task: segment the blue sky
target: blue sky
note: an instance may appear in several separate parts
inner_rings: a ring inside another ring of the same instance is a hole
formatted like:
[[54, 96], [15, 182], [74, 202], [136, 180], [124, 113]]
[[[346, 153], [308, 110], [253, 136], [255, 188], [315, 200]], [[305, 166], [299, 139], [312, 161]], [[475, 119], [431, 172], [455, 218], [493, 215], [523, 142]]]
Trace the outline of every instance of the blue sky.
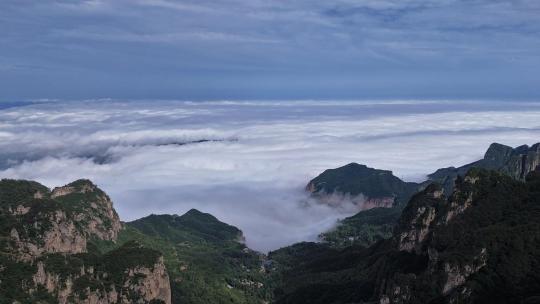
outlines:
[[7, 101], [48, 98], [71, 99], [107, 98], [130, 99], [364, 99], [376, 98], [389, 99], [411, 98], [428, 99], [534, 99], [540, 97], [540, 0], [507, 1], [487, 0], [347, 0], [325, 1], [292, 0], [286, 1], [240, 0], [219, 1], [123, 0], [56, 1], [34, 0], [1, 0], [0, 8], [0, 100]]

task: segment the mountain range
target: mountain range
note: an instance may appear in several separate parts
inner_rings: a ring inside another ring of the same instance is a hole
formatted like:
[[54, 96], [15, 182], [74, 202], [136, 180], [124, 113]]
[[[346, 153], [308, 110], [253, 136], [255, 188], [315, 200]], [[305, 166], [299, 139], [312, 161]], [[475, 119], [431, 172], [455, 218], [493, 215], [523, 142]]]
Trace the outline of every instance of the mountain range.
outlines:
[[531, 146], [524, 145], [514, 148], [497, 143], [492, 143], [482, 159], [459, 167], [451, 167], [439, 169], [429, 175], [426, 181], [419, 183], [405, 182], [393, 175], [391, 171], [375, 169], [353, 163], [336, 169], [327, 170], [307, 184], [306, 188], [313, 197], [324, 203], [335, 197], [348, 198], [352, 196], [361, 196], [366, 197], [368, 201], [387, 201], [387, 204], [368, 204], [363, 210], [352, 216], [341, 220], [335, 228], [320, 235], [321, 240], [326, 242], [335, 247], [342, 247], [354, 244], [369, 246], [379, 240], [391, 237], [393, 228], [407, 203], [414, 193], [434, 182], [441, 184], [445, 194], [451, 194], [456, 179], [463, 176], [472, 168], [481, 168], [501, 172], [517, 180], [524, 181], [526, 175], [540, 165], [540, 142]]
[[0, 303], [311, 303], [540, 303], [540, 180], [540, 144], [514, 148], [492, 143], [482, 160], [460, 167], [439, 169], [423, 183], [404, 182], [388, 171], [355, 164], [328, 170], [309, 182], [306, 188], [315, 199], [337, 206], [345, 201], [352, 201], [360, 212], [339, 222], [336, 228], [321, 234], [321, 242], [296, 244], [263, 255], [246, 247], [242, 231], [194, 208], [183, 215], [152, 215], [130, 222], [121, 222], [108, 195], [90, 180], [79, 180], [53, 190], [33, 181], [3, 179], [0, 183]]

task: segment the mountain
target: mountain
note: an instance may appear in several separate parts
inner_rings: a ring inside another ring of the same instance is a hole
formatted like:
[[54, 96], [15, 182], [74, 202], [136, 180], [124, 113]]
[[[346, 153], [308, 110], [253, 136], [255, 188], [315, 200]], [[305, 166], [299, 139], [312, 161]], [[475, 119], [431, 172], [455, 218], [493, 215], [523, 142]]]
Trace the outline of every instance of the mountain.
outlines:
[[391, 171], [375, 169], [355, 163], [351, 163], [342, 167], [326, 170], [307, 184], [306, 190], [310, 192], [311, 196], [324, 203], [340, 207], [341, 203], [350, 201], [358, 206], [359, 214], [341, 220], [335, 228], [321, 234], [319, 238], [335, 247], [342, 247], [357, 244], [368, 246], [381, 239], [390, 237], [394, 225], [404, 205], [408, 200], [419, 188], [420, 184], [409, 182], [405, 182], [393, 175]]
[[221, 222], [216, 218], [210, 214], [201, 212], [195, 209], [191, 209], [182, 216], [174, 215], [151, 215], [129, 223], [129, 225], [148, 235], [163, 238], [176, 243], [185, 241], [204, 240], [210, 242], [224, 242], [231, 241], [236, 242], [244, 240], [242, 231], [235, 227]]
[[[335, 247], [345, 247], [353, 244], [358, 245], [369, 246], [381, 239], [389, 238], [405, 204], [415, 191], [424, 188], [432, 182], [440, 183], [443, 187], [445, 193], [451, 193], [457, 176], [463, 176], [472, 168], [482, 168], [501, 172], [518, 180], [524, 180], [525, 176], [540, 165], [540, 143], [535, 144], [530, 147], [526, 145], [515, 148], [496, 143], [492, 143], [486, 152], [483, 159], [474, 162], [457, 168], [453, 167], [439, 169], [428, 176], [428, 180], [419, 184], [403, 182], [391, 174], [391, 171], [379, 170], [356, 164], [350, 164], [340, 168], [328, 170], [310, 182], [307, 188], [318, 197], [322, 192], [325, 197], [333, 197], [329, 193], [344, 191], [355, 195], [366, 192], [368, 197], [376, 197], [375, 201], [384, 201], [384, 197], [396, 197], [395, 202], [390, 209], [376, 208], [369, 210], [363, 210], [355, 215], [339, 221], [334, 229], [320, 234], [320, 239]], [[368, 204], [370, 208], [378, 204]], [[389, 205], [379, 204], [379, 206], [388, 207]]]
[[[364, 198], [393, 197], [392, 208], [372, 208], [345, 219], [333, 230], [322, 235], [323, 243], [298, 243], [272, 252], [267, 256], [246, 248], [241, 230], [220, 221], [212, 215], [193, 209], [182, 215], [152, 215], [127, 223], [121, 223], [108, 195], [89, 180], [80, 180], [51, 190], [35, 181], [0, 179], [0, 303], [219, 303], [540, 303], [540, 190], [539, 145], [511, 148], [493, 143], [483, 160], [458, 168], [437, 170], [442, 183], [404, 183], [387, 171], [354, 164], [325, 172], [311, 182], [309, 188], [314, 196], [346, 193], [352, 198], [366, 192]], [[454, 180], [449, 193], [448, 180]], [[422, 190], [412, 195], [413, 188]]]
[[152, 215], [127, 223], [121, 223], [109, 197], [91, 181], [81, 180], [50, 190], [37, 182], [5, 179], [0, 181], [0, 303], [174, 303], [263, 303], [271, 300], [273, 287], [271, 278], [264, 265], [267, 257], [244, 246], [242, 232], [236, 227], [221, 222], [212, 215], [193, 209], [182, 215]]
[[448, 196], [443, 195], [443, 187], [437, 184], [431, 184], [412, 198], [404, 209], [391, 239], [380, 241], [368, 248], [353, 245], [343, 249], [335, 249], [323, 244], [296, 245], [270, 253], [269, 258], [273, 259], [282, 273], [280, 285], [276, 290], [277, 303], [507, 303], [537, 303], [540, 299], [540, 275], [537, 271], [540, 264], [540, 170], [528, 174], [524, 182], [499, 172], [473, 168], [463, 177], [457, 177], [454, 191]]
[[272, 286], [264, 266], [265, 256], [246, 247], [243, 242], [244, 238], [242, 232], [238, 228], [221, 222], [212, 215], [193, 209], [182, 215], [151, 215], [126, 224], [126, 229], [120, 232], [118, 244], [135, 239], [140, 242], [164, 252], [166, 265], [171, 279], [172, 295], [172, 303], [261, 303], [272, 300]]
[[114, 242], [117, 238], [122, 226], [108, 196], [88, 180], [79, 180], [63, 187], [56, 188], [52, 191], [36, 182], [11, 180], [0, 180], [0, 285], [1, 303], [138, 303], [142, 302], [163, 303], [171, 303], [171, 294], [168, 274], [165, 269], [162, 254], [155, 250], [143, 247], [135, 242], [129, 242], [105, 254], [98, 251], [92, 244], [92, 240]]
[[415, 183], [405, 182], [393, 175], [391, 171], [374, 169], [366, 166], [355, 163], [351, 163], [342, 167], [326, 170], [307, 184], [306, 190], [312, 193], [312, 195], [329, 204], [338, 204], [344, 199], [348, 199], [358, 206], [359, 210], [370, 209], [376, 207], [380, 207], [389, 208], [398, 204], [406, 202], [410, 196], [416, 192], [419, 185]]
[[524, 145], [514, 148], [497, 143], [492, 143], [481, 160], [456, 168], [455, 167], [441, 168], [428, 176], [429, 180], [442, 184], [447, 193], [451, 193], [454, 182], [457, 176], [463, 176], [471, 168], [481, 168], [500, 171], [518, 180], [524, 180], [528, 173], [534, 170], [540, 165], [540, 142], [530, 146]]

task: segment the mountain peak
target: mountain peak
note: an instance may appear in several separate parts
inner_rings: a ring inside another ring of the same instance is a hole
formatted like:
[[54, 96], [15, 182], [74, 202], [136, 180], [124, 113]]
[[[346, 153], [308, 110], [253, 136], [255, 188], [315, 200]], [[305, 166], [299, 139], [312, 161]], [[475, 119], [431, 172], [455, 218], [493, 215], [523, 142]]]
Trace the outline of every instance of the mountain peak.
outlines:
[[235, 241], [243, 239], [242, 231], [235, 227], [222, 222], [212, 215], [207, 213], [204, 213], [196, 209], [191, 209], [183, 215], [170, 215], [166, 214], [160, 215], [151, 215], [134, 221], [127, 224], [133, 227], [148, 234], [179, 242], [198, 242], [202, 240], [214, 242]]
[[376, 169], [357, 163], [350, 163], [346, 165], [338, 168], [326, 170], [318, 176], [310, 181], [306, 187], [307, 191], [311, 192], [313, 196], [331, 205], [340, 205], [342, 201], [349, 200], [358, 206], [360, 210], [376, 207], [391, 207], [397, 203], [406, 202], [411, 195], [415, 192], [418, 186], [416, 183], [411, 183], [405, 182], [392, 174], [392, 171]]
[[208, 215], [212, 216], [208, 213], [204, 213], [194, 208], [192, 208], [182, 215], [180, 216], [195, 216]]
[[463, 176], [472, 168], [480, 168], [499, 171], [504, 173], [515, 179], [523, 181], [529, 172], [534, 171], [540, 164], [540, 142], [530, 146], [524, 145], [514, 148], [498, 143], [492, 143], [485, 153], [484, 158], [474, 162], [457, 168], [454, 167], [442, 168], [427, 176], [432, 181], [440, 182], [444, 187], [447, 193], [451, 193], [455, 181], [458, 176]]
[[484, 156], [484, 159], [487, 160], [499, 162], [505, 161], [508, 157], [514, 153], [514, 149], [512, 147], [508, 146], [498, 143], [492, 143], [487, 150]]

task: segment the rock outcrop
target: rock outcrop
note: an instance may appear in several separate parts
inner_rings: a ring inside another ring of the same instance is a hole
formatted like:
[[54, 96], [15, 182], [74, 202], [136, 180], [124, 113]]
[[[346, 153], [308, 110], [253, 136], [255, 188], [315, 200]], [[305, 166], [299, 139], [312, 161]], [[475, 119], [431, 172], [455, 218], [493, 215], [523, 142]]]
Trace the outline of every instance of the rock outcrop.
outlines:
[[[153, 264], [142, 263], [141, 265], [123, 265], [118, 273], [111, 272], [99, 263], [108, 264], [112, 262], [110, 256], [104, 258], [97, 263], [89, 265], [84, 265], [70, 269], [47, 266], [50, 261], [46, 259], [37, 262], [37, 272], [31, 277], [35, 287], [29, 290], [30, 294], [35, 293], [38, 287], [42, 287], [51, 294], [55, 295], [59, 304], [78, 303], [112, 304], [117, 303], [148, 303], [153, 300], [171, 304], [171, 296], [169, 278], [161, 256], [156, 258], [156, 252], [150, 252], [141, 248], [133, 247], [129, 250], [144, 250], [139, 253], [148, 254], [155, 260]], [[95, 282], [99, 284], [83, 284], [88, 282]], [[68, 258], [64, 258], [66, 262], [73, 262]], [[59, 261], [63, 257], [53, 257]]]
[[[137, 303], [147, 303], [153, 300], [160, 300], [167, 304], [171, 304], [171, 294], [170, 281], [163, 260], [162, 256], [151, 268], [139, 266], [126, 271], [126, 279], [123, 285], [123, 289], [141, 295], [140, 299], [137, 300]], [[120, 295], [121, 303], [132, 303], [128, 292]]]
[[461, 287], [465, 284], [468, 278], [482, 269], [487, 264], [488, 252], [485, 247], [477, 249], [471, 248], [473, 254], [461, 261], [446, 258], [447, 252], [440, 249], [435, 245], [438, 241], [440, 231], [452, 226], [452, 220], [472, 206], [476, 189], [475, 185], [482, 178], [490, 178], [484, 172], [472, 170], [464, 178], [458, 177], [454, 191], [448, 199], [443, 195], [444, 189], [439, 184], [432, 184], [412, 198], [403, 212], [395, 231], [393, 240], [396, 244], [397, 250], [420, 256], [426, 257], [424, 269], [421, 273], [392, 273], [383, 283], [382, 292], [379, 297], [379, 303], [408, 303], [415, 298], [414, 291], [418, 286], [417, 280], [432, 281], [438, 289], [437, 293], [443, 296], [451, 296], [453, 292], [463, 295], [464, 291]]
[[[14, 245], [12, 249], [16, 251], [19, 259], [25, 261], [29, 261], [38, 257], [45, 253], [66, 253], [73, 254], [86, 252], [87, 239], [84, 232], [76, 228], [74, 221], [67, 216], [65, 211], [57, 210], [47, 214], [37, 214], [33, 221], [31, 219], [32, 226], [20, 226], [11, 230], [10, 235]], [[44, 229], [43, 233], [40, 235], [33, 234], [39, 229]], [[23, 239], [19, 233], [22, 229], [23, 233]]]
[[115, 240], [122, 227], [119, 217], [113, 207], [112, 202], [105, 192], [100, 189], [89, 180], [79, 180], [65, 186], [56, 188], [50, 193], [52, 198], [69, 205], [74, 214], [72, 215], [76, 221], [85, 225], [84, 230], [89, 235], [105, 240]]
[[[73, 254], [86, 252], [87, 241], [92, 238], [115, 241], [122, 226], [110, 199], [105, 193], [88, 180], [80, 180], [63, 187], [55, 188], [52, 192], [40, 185], [25, 189], [30, 192], [24, 197], [19, 197], [20, 201], [6, 199], [1, 208], [6, 210], [13, 224], [10, 230], [10, 236], [13, 243], [11, 250], [15, 252], [20, 260], [28, 261], [47, 253], [60, 253]], [[6, 187], [19, 187], [23, 188], [29, 186], [23, 182], [11, 181], [2, 181]]]
[[437, 215], [438, 210], [440, 205], [444, 203], [444, 198], [442, 195], [442, 189], [437, 185], [434, 184], [427, 187], [425, 190], [413, 197], [405, 209], [404, 209], [395, 233], [398, 241], [398, 250], [410, 252], [421, 252], [423, 243], [427, 239]]
[[84, 303], [171, 303], [171, 287], [161, 252], [145, 248], [135, 243], [127, 243], [105, 254], [97, 251], [94, 245], [90, 246], [91, 241], [108, 242], [114, 244], [121, 229], [122, 225], [109, 197], [89, 180], [80, 180], [51, 191], [36, 182], [9, 180], [0, 180], [0, 221], [2, 228], [0, 232], [0, 292], [9, 302]]
[[442, 168], [433, 173], [428, 176], [429, 180], [437, 182], [443, 185], [447, 193], [452, 193], [453, 186], [455, 181], [458, 176], [463, 176], [472, 168], [479, 168], [498, 171], [506, 174], [517, 180], [524, 181], [527, 174], [540, 166], [540, 142], [530, 146], [524, 145], [514, 148], [497, 143], [492, 143], [485, 153], [483, 159], [474, 162], [457, 168], [454, 167]]

